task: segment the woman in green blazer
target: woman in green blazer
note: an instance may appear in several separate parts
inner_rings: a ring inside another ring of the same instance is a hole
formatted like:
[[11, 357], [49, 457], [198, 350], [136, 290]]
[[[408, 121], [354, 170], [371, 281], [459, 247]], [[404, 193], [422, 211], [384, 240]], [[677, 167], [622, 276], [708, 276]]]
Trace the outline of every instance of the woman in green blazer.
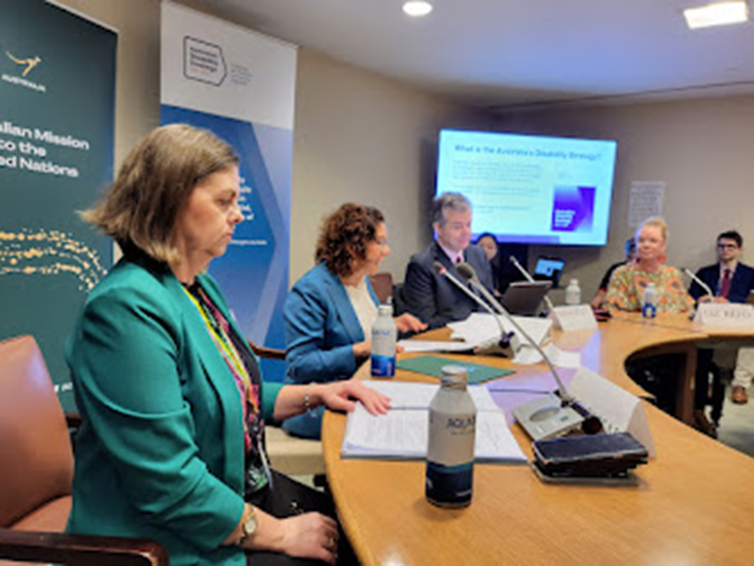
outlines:
[[73, 501], [68, 530], [72, 532], [155, 539], [168, 549], [172, 564], [233, 564], [278, 562], [282, 555], [332, 562], [337, 553], [338, 529], [334, 518], [318, 513], [293, 514], [290, 500], [309, 497], [296, 491], [304, 488], [269, 470], [263, 444], [264, 420], [281, 420], [322, 405], [338, 410], [352, 410], [355, 398], [374, 414], [385, 413], [389, 401], [355, 380], [302, 386], [263, 383], [256, 360], [235, 323], [215, 282], [204, 272], [212, 259], [223, 254], [242, 216], [238, 204], [240, 188], [237, 158], [231, 148], [208, 132], [181, 124], [154, 129], [128, 156], [103, 201], [83, 215], [119, 243], [125, 256], [89, 296], [66, 350], [83, 425], [77, 437]]

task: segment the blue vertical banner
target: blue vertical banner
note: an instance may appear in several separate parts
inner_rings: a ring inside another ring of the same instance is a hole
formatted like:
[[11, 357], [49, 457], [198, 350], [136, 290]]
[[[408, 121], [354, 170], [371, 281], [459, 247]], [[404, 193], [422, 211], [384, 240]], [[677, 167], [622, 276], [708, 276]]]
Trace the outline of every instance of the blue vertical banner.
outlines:
[[[288, 285], [290, 206], [296, 63], [297, 49], [291, 45], [166, 1], [162, 6], [161, 120], [163, 124], [185, 123], [210, 130], [233, 146], [241, 158], [241, 207], [245, 221], [239, 225], [225, 255], [211, 262], [210, 272], [224, 291], [236, 318], [245, 336], [260, 345], [278, 348], [285, 347], [283, 311]], [[282, 380], [284, 367], [262, 361], [266, 379]]]
[[79, 219], [77, 211], [92, 206], [102, 188], [112, 181], [115, 89], [116, 32], [42, 0], [0, 0], [0, 189], [0, 339], [29, 333], [38, 341], [65, 410], [73, 410], [75, 403], [63, 349], [87, 294], [104, 275], [112, 260], [112, 244]]

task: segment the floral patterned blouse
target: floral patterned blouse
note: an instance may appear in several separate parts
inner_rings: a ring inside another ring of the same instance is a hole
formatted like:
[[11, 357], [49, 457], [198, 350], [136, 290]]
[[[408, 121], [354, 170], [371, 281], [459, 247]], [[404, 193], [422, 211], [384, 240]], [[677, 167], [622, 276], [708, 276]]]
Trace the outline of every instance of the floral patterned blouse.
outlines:
[[657, 307], [658, 312], [683, 313], [694, 309], [694, 300], [687, 292], [681, 278], [680, 272], [676, 268], [663, 265], [657, 272], [653, 273], [642, 270], [638, 264], [630, 263], [617, 268], [610, 279], [606, 299], [606, 303], [609, 310], [631, 311], [641, 311], [642, 294], [649, 283], [653, 283], [658, 291], [659, 299]]

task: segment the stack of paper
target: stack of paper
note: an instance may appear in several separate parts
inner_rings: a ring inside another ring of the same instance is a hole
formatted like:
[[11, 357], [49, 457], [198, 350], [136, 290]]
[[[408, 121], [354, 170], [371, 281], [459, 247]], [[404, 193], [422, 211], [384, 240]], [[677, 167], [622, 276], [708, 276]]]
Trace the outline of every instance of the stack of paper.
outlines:
[[[349, 413], [341, 453], [343, 458], [422, 459], [426, 457], [428, 438], [428, 407], [440, 385], [379, 381], [365, 381], [366, 385], [390, 397], [392, 406], [387, 415], [371, 416], [360, 403], [353, 412]], [[509, 430], [504, 414], [495, 403], [486, 387], [471, 385], [468, 389], [477, 407], [475, 451], [476, 460], [503, 463], [526, 463], [526, 458]]]

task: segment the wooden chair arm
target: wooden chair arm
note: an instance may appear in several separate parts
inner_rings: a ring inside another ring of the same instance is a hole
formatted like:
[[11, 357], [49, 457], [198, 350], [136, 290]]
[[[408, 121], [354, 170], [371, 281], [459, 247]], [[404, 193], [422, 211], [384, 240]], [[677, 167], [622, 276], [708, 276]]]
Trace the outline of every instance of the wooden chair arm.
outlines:
[[262, 346], [257, 345], [248, 339], [248, 343], [254, 353], [258, 356], [262, 358], [272, 359], [277, 360], [285, 360], [285, 351], [280, 349], [269, 348]]
[[59, 533], [23, 531], [8, 529], [0, 529], [0, 558], [26, 562], [42, 562], [81, 566], [98, 566], [104, 564], [111, 566], [167, 566], [169, 562], [168, 552], [156, 542], [142, 539], [81, 535], [74, 535]]

